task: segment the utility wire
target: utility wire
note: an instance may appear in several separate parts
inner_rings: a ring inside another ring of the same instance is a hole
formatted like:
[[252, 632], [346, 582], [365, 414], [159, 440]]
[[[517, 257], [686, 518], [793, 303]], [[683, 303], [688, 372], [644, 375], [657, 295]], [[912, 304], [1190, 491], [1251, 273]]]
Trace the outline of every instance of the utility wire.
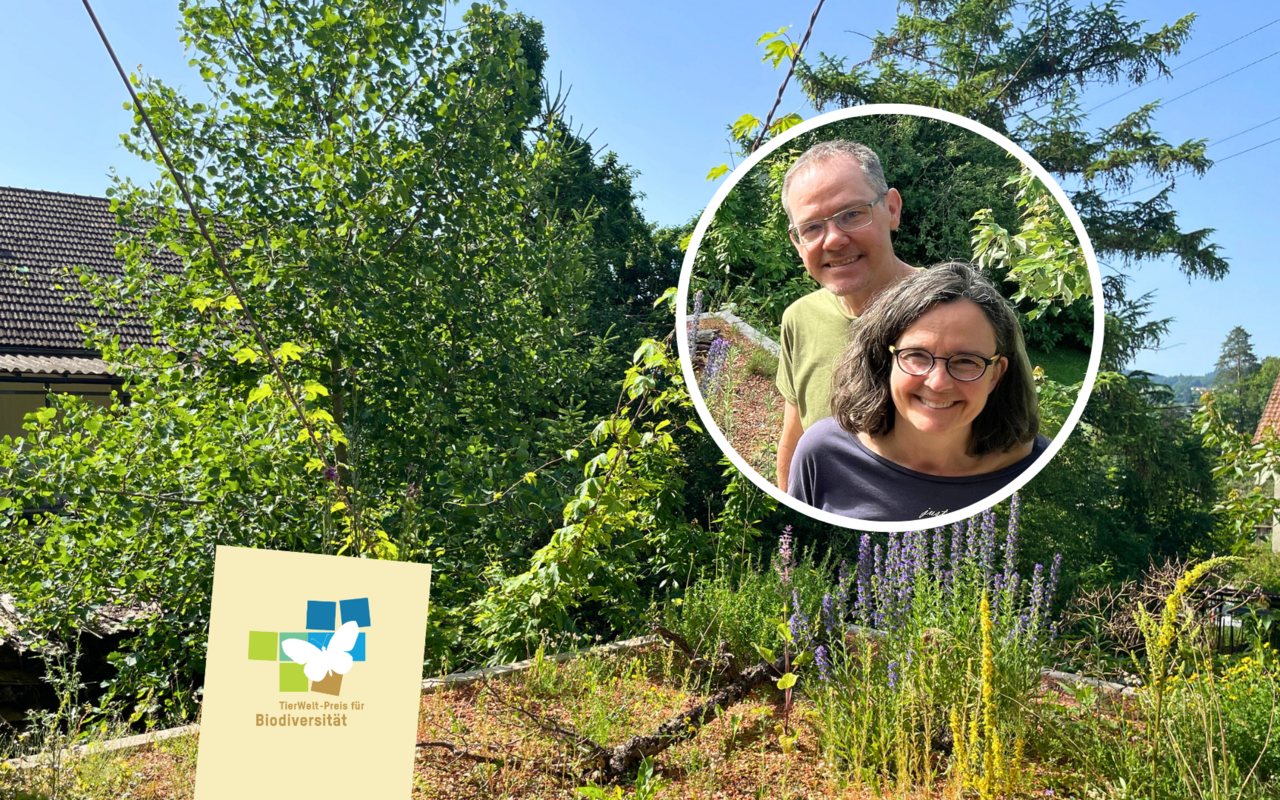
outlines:
[[1212, 147], [1239, 136], [1270, 124], [1280, 120], [1280, 117], [1276, 117], [1267, 121], [1251, 127], [1226, 137], [1213, 141], [1208, 147]]
[[[1262, 143], [1214, 161], [1215, 166], [1225, 161], [1275, 143], [1280, 141], [1280, 137]], [[1161, 180], [1147, 186], [1129, 192], [1116, 198], [1111, 198], [1114, 200], [1120, 200], [1132, 195], [1163, 184], [1165, 180]], [[1194, 170], [1185, 170], [1171, 176], [1166, 180], [1170, 180], [1187, 174]]]
[[1238, 73], [1248, 68], [1280, 54], [1280, 49], [1270, 54], [1254, 61], [1197, 87], [1162, 103], [1162, 108], [1177, 100], [1181, 99], [1191, 94]]
[[[1277, 18], [1236, 38], [1222, 45], [1185, 62], [1171, 69], [1170, 72], [1176, 71], [1242, 40], [1255, 33], [1277, 23], [1280, 23], [1280, 18]], [[1155, 79], [1154, 76], [1124, 92], [1109, 99], [1087, 110], [1086, 114], [1091, 113], [1099, 108], [1108, 104], [1135, 91]], [[1045, 103], [1030, 111], [1034, 111], [1049, 104]]]

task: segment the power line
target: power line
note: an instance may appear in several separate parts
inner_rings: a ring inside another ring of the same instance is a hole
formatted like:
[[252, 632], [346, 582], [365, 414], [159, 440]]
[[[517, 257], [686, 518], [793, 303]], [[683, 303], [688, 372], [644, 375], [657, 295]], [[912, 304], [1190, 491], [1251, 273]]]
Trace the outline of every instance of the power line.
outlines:
[[[1262, 143], [1214, 161], [1215, 166], [1225, 161], [1280, 141], [1280, 137]], [[1166, 181], [1161, 180], [1147, 186], [1137, 189], [1115, 198], [1111, 200], [1119, 200], [1162, 184]], [[1187, 174], [1194, 170], [1184, 170], [1169, 177], [1170, 180]]]
[[[1280, 18], [1277, 18], [1234, 39], [1197, 57], [1183, 63], [1171, 69], [1170, 72], [1176, 71], [1229, 46], [1257, 32], [1280, 22]], [[1125, 96], [1140, 88], [1156, 78], [1153, 77], [1132, 88], [1101, 103], [1086, 111], [1086, 114], [1091, 113], [1099, 108]], [[1048, 104], [1043, 104], [1032, 110], [1033, 111]]]
[[1191, 94], [1238, 73], [1248, 68], [1280, 54], [1280, 49], [1270, 54], [1254, 61], [1197, 87], [1162, 103], [1162, 108], [1177, 100], [1181, 99]]
[[1280, 117], [1276, 117], [1267, 121], [1251, 127], [1239, 132], [1213, 142], [1208, 146], [1210, 147], [1215, 146], [1224, 142], [1272, 123], [1280, 120]]

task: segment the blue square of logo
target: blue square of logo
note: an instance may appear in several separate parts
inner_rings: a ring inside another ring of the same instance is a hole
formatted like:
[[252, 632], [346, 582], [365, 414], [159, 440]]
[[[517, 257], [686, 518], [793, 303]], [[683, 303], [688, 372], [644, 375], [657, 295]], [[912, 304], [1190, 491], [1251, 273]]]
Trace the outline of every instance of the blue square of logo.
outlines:
[[325, 631], [312, 631], [308, 632], [308, 642], [318, 648], [323, 648], [327, 647], [329, 642], [334, 634], [333, 632]]
[[337, 603], [330, 601], [307, 601], [306, 628], [316, 630], [334, 630], [337, 607]]
[[349, 621], [356, 621], [359, 628], [371, 626], [368, 597], [341, 601], [341, 617], [344, 624]]
[[365, 632], [360, 632], [354, 645], [350, 652], [353, 661], [362, 662], [366, 660], [366, 636]]

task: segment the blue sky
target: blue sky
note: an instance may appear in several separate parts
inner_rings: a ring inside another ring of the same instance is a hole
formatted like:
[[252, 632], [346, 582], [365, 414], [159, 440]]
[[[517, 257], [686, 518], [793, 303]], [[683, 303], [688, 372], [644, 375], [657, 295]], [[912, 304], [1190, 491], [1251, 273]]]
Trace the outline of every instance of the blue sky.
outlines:
[[[1156, 116], [1158, 130], [1172, 142], [1205, 137], [1216, 160], [1258, 146], [1213, 168], [1206, 177], [1180, 179], [1174, 198], [1184, 229], [1210, 228], [1233, 268], [1224, 281], [1187, 280], [1169, 263], [1148, 263], [1132, 271], [1134, 293], [1156, 291], [1154, 313], [1175, 319], [1164, 350], [1139, 356], [1136, 366], [1166, 375], [1209, 371], [1230, 328], [1240, 324], [1253, 335], [1258, 355], [1280, 355], [1280, 270], [1275, 269], [1278, 216], [1270, 177], [1280, 173], [1280, 142], [1264, 144], [1279, 136], [1280, 108], [1280, 22], [1230, 45], [1230, 41], [1280, 17], [1280, 7], [1271, 0], [1211, 4], [1204, 0], [1133, 0], [1124, 6], [1129, 17], [1165, 25], [1192, 11], [1199, 14], [1190, 43], [1170, 63], [1176, 71], [1098, 109], [1090, 118], [1093, 126], [1112, 122], [1139, 104], [1160, 98], [1173, 101]], [[513, 0], [510, 6], [544, 22], [549, 53], [548, 76], [570, 88], [569, 113], [596, 146], [613, 150], [641, 173], [636, 181], [646, 218], [665, 225], [683, 222], [701, 211], [718, 186], [705, 180], [708, 169], [727, 160], [726, 125], [747, 111], [763, 118], [772, 103], [783, 74], [762, 63], [757, 36], [787, 24], [798, 38], [807, 22], [815, 1], [667, 2], [590, 4], [575, 0]], [[5, 25], [0, 28], [0, 72], [11, 77], [0, 88], [0, 184], [101, 196], [112, 167], [141, 181], [153, 174], [119, 147], [119, 136], [130, 124], [123, 91], [79, 1], [51, 0], [36, 3], [1, 0]], [[200, 94], [200, 80], [188, 67], [175, 30], [180, 15], [171, 0], [98, 0], [93, 4], [123, 63]], [[896, 5], [890, 0], [828, 1], [819, 18], [809, 49], [864, 59], [870, 47], [863, 35], [890, 27]], [[778, 110], [812, 116], [793, 87]], [[1124, 89], [1102, 87], [1086, 97], [1085, 109], [1112, 98]], [[1217, 145], [1213, 142], [1257, 125], [1263, 126]], [[1177, 100], [1172, 99], [1218, 78], [1215, 83]]]

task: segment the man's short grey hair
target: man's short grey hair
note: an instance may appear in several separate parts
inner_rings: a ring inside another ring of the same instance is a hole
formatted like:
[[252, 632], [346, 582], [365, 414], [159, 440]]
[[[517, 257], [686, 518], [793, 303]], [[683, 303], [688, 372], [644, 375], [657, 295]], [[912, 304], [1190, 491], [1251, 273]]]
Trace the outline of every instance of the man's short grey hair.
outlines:
[[888, 186], [878, 154], [865, 145], [847, 140], [835, 139], [813, 145], [798, 157], [784, 176], [781, 193], [782, 204], [790, 222], [794, 224], [789, 203], [789, 196], [793, 178], [801, 171], [813, 168], [839, 158], [848, 158], [857, 162], [873, 191], [878, 195], [882, 195], [888, 191]]

